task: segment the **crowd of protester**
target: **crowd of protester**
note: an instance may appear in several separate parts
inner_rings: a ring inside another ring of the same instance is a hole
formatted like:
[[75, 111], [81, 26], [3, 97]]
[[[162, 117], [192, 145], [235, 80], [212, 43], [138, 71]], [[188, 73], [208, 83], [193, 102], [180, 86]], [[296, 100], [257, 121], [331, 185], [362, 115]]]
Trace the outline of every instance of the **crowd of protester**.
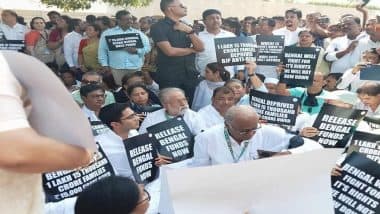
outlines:
[[[313, 12], [306, 15], [294, 7], [272, 17], [265, 17], [255, 14], [242, 18], [230, 17], [224, 18], [220, 10], [204, 8], [201, 20], [196, 20], [190, 25], [181, 20], [187, 15], [188, 8], [178, 0], [161, 0], [160, 6], [164, 16], [154, 16], [136, 17], [126, 10], [119, 10], [114, 17], [88, 15], [84, 21], [53, 11], [48, 13], [49, 20], [39, 17], [33, 17], [29, 24], [23, 23], [18, 15], [12, 10], [2, 10], [0, 29], [2, 40], [25, 40], [25, 53], [34, 57], [46, 64], [61, 80], [90, 121], [101, 121], [120, 137], [119, 141], [147, 132], [146, 128], [181, 115], [195, 138], [194, 157], [179, 167], [212, 165], [239, 162], [257, 159], [257, 149], [265, 149], [286, 154], [322, 149], [319, 144], [307, 138], [318, 136], [318, 130], [312, 126], [324, 103], [346, 108], [366, 110], [369, 117], [380, 118], [380, 82], [359, 80], [360, 69], [369, 64], [380, 64], [380, 17], [368, 17], [367, 10], [359, 4], [356, 8], [364, 17], [344, 13], [336, 23], [331, 21], [328, 14]], [[258, 65], [254, 62], [248, 62], [244, 65], [223, 66], [217, 62], [214, 39], [232, 37], [251, 37], [255, 41], [257, 36], [285, 35], [285, 46], [310, 47], [320, 47], [320, 51], [312, 85], [305, 87], [295, 84], [285, 84], [279, 80], [285, 66]], [[46, 204], [46, 213], [74, 213], [74, 203], [76, 213], [123, 213], [107, 207], [106, 203], [119, 203], [124, 205], [119, 207], [129, 213], [157, 213], [157, 206], [153, 205], [148, 209], [146, 202], [152, 198], [132, 180], [117, 177], [94, 184], [75, 200]], [[252, 89], [267, 93], [300, 97], [300, 112], [295, 126], [288, 129], [262, 121], [249, 102], [249, 93]], [[140, 48], [129, 48], [113, 51], [107, 45], [106, 36], [136, 32], [144, 45]], [[158, 166], [172, 163], [170, 158], [162, 155], [155, 161]], [[159, 191], [156, 185], [150, 193], [155, 204], [159, 199]], [[305, 143], [295, 149], [294, 142], [301, 138]], [[142, 114], [148, 108], [157, 110], [147, 115]], [[130, 173], [117, 173], [123, 177], [134, 177]], [[375, 132], [367, 127], [360, 125], [362, 131]], [[125, 162], [121, 170], [130, 167]], [[118, 155], [126, 155], [119, 151]]]

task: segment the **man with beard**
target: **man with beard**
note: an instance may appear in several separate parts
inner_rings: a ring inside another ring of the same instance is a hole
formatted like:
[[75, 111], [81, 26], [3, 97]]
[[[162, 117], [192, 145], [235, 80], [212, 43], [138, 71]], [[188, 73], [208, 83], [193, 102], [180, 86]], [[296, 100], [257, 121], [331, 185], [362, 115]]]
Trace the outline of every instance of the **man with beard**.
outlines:
[[147, 116], [141, 125], [139, 131], [140, 134], [146, 133], [148, 131], [146, 129], [149, 127], [164, 121], [174, 118], [178, 116], [182, 116], [185, 122], [189, 128], [193, 135], [196, 135], [205, 129], [202, 121], [199, 117], [196, 112], [192, 111], [189, 107], [184, 91], [178, 88], [165, 88], [160, 91], [159, 96], [160, 102], [162, 103], [163, 109], [153, 112]]
[[161, 88], [174, 87], [182, 88], [190, 99], [190, 103], [192, 103], [192, 99], [196, 85], [198, 84], [198, 72], [195, 67], [195, 53], [203, 51], [204, 47], [203, 43], [195, 33], [195, 31], [189, 26], [181, 21], [180, 19], [187, 15], [187, 9], [180, 0], [161, 0], [160, 5], [161, 11], [165, 14], [165, 18], [151, 26], [151, 36], [158, 48], [157, 61], [157, 81]]
[[302, 12], [295, 8], [291, 8], [293, 9], [288, 9], [285, 13], [285, 27], [278, 29], [274, 31], [273, 32], [274, 35], [284, 35], [285, 37], [284, 45], [287, 46], [295, 44], [298, 40], [298, 36], [299, 32], [303, 30], [303, 28], [299, 28], [299, 23], [302, 17]]
[[333, 40], [329, 45], [326, 50], [325, 60], [332, 63], [330, 71], [332, 73], [338, 73], [342, 74], [348, 69], [354, 67], [356, 63], [360, 60], [360, 56], [353, 54], [354, 49], [358, 46], [358, 41], [367, 35], [361, 32], [360, 19], [357, 17], [352, 16], [348, 16], [343, 19], [343, 32], [347, 34], [343, 37], [339, 37]]

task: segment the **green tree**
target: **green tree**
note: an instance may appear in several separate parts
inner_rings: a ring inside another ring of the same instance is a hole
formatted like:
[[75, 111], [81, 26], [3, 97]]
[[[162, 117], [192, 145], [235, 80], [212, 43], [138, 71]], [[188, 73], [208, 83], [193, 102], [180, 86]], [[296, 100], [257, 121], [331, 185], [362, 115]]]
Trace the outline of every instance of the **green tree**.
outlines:
[[[92, 3], [96, 2], [98, 0], [41, 0], [42, 3], [47, 5], [50, 6], [57, 6], [57, 7], [65, 10], [66, 11], [71, 11], [81, 9], [88, 9], [90, 8]], [[131, 6], [136, 7], [140, 7], [149, 5], [152, 1], [153, 0], [101, 0], [104, 2], [114, 6], [129, 7]]]

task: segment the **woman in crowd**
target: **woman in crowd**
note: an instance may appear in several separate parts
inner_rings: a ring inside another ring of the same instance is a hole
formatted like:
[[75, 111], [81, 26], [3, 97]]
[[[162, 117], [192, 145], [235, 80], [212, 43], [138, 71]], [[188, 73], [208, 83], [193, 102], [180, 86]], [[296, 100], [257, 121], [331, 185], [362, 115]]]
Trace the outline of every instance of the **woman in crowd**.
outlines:
[[129, 99], [129, 104], [131, 108], [135, 113], [139, 114], [140, 120], [141, 123], [147, 115], [148, 113], [161, 109], [161, 106], [150, 99], [149, 95], [149, 91], [144, 84], [140, 83], [139, 83], [132, 85], [127, 88], [127, 92]]
[[45, 24], [46, 26], [45, 20], [41, 17], [33, 17], [30, 23], [31, 31], [26, 34], [25, 37], [26, 53], [35, 57], [41, 61], [45, 63], [50, 63], [54, 61], [54, 55], [52, 51], [47, 47], [47, 43], [49, 36], [49, 31], [45, 29]]
[[233, 90], [235, 98], [235, 101], [237, 105], [249, 105], [249, 97], [247, 93], [246, 95], [246, 90], [243, 83], [239, 80], [235, 79], [230, 79], [232, 80], [225, 81], [227, 82], [223, 85], [226, 86], [232, 90]]
[[55, 58], [55, 62], [60, 68], [65, 62], [65, 60], [63, 52], [63, 46], [64, 38], [69, 32], [69, 23], [71, 22], [71, 18], [67, 16], [64, 15], [57, 19], [57, 25], [55, 29], [53, 29], [49, 36], [48, 43], [48, 48], [54, 52]]
[[325, 75], [329, 74], [330, 72], [329, 66], [327, 62], [323, 60], [323, 57], [325, 53], [324, 49], [321, 47], [317, 46], [313, 43], [315, 39], [315, 37], [313, 33], [311, 31], [307, 30], [302, 30], [304, 31], [300, 31], [298, 35], [298, 42], [294, 45], [298, 47], [303, 47], [307, 48], [311, 47], [315, 47], [320, 49], [316, 67], [316, 70], [323, 73]]
[[192, 110], [197, 111], [203, 107], [208, 105], [211, 104], [211, 99], [214, 89], [224, 85], [225, 81], [229, 80], [230, 78], [230, 73], [221, 65], [215, 62], [207, 64], [205, 71], [205, 80], [201, 81], [196, 88], [192, 105]]
[[95, 24], [91, 24], [86, 27], [86, 34], [87, 38], [81, 40], [79, 47], [78, 56], [78, 63], [82, 72], [85, 72], [89, 70], [96, 71], [100, 71], [100, 70], [102, 66], [99, 64], [98, 59], [98, 53], [99, 41], [101, 30], [99, 26]]

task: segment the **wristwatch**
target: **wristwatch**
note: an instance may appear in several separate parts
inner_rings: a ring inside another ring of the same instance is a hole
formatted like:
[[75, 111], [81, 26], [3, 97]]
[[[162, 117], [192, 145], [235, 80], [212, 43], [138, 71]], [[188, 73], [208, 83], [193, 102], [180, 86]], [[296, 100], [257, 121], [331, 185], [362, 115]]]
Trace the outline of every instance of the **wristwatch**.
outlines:
[[256, 75], [254, 72], [253, 74], [249, 74], [246, 76], [251, 77]]
[[195, 33], [194, 29], [193, 31], [192, 29], [191, 31], [186, 34], [189, 35], [190, 35]]

